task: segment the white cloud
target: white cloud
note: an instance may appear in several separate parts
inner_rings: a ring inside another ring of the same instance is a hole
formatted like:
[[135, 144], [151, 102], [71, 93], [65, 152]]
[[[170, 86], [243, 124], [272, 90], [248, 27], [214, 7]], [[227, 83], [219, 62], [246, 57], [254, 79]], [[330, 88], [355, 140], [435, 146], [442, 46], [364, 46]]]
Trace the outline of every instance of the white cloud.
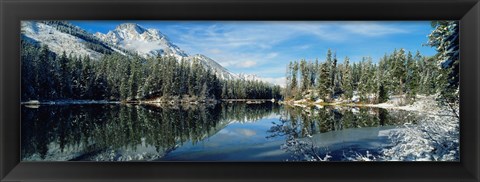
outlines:
[[219, 49], [213, 48], [215, 49], [212, 49], [208, 50], [208, 53], [215, 54], [220, 54], [223, 52]]
[[284, 77], [267, 77], [265, 78], [259, 78], [263, 81], [264, 81], [274, 84], [278, 85], [282, 87], [284, 87], [286, 84], [286, 78]]
[[303, 45], [294, 47], [295, 49], [304, 50], [308, 49], [312, 46], [307, 44], [305, 45]]
[[241, 68], [249, 68], [254, 66], [257, 65], [257, 62], [253, 61], [244, 61], [239, 63], [238, 63], [234, 66]]
[[[188, 24], [171, 26], [167, 35], [175, 36], [177, 40], [175, 43], [189, 54], [204, 54], [213, 59], [223, 66], [235, 73], [241, 71], [245, 68], [262, 67], [267, 66], [266, 71], [271, 72], [270, 64], [281, 64], [282, 69], [276, 69], [278, 75], [284, 72], [283, 65], [292, 60], [300, 59], [302, 58], [292, 57], [298, 51], [314, 48], [315, 45], [305, 44], [293, 45], [279, 50], [279, 46], [286, 46], [283, 43], [299, 38], [317, 39], [321, 42], [326, 44], [333, 43], [344, 43], [348, 41], [364, 39], [393, 34], [408, 33], [405, 27], [394, 26], [392, 23], [366, 22], [304, 22], [300, 21], [284, 22], [277, 22], [273, 21], [263, 22], [228, 22], [230, 21], [211, 24], [205, 24], [202, 26], [196, 26]], [[274, 76], [270, 74], [263, 74], [264, 70], [259, 70], [258, 76]]]
[[279, 54], [275, 52], [274, 52], [267, 54], [266, 58], [269, 59], [271, 59], [277, 57]]
[[[205, 27], [188, 26], [188, 28], [179, 26], [171, 29], [178, 29], [174, 36], [177, 36], [181, 42], [177, 43], [182, 47], [187, 47], [196, 53], [207, 53], [211, 50], [213, 54], [225, 53], [247, 49], [255, 51], [259, 53], [263, 50], [268, 50], [282, 42], [304, 35], [312, 35], [321, 40], [337, 42], [360, 38], [357, 36], [366, 36], [368, 37], [402, 33], [407, 33], [406, 29], [401, 29], [388, 24], [382, 24], [375, 22], [239, 22], [222, 22], [224, 23], [215, 24]], [[310, 48], [306, 44], [303, 48]]]
[[238, 128], [240, 129], [236, 129], [236, 132], [241, 135], [243, 136], [250, 137], [257, 135], [256, 131], [254, 130], [248, 129]]
[[392, 34], [404, 33], [408, 33], [407, 29], [402, 29], [386, 25], [382, 25], [377, 23], [369, 22], [354, 22], [352, 23], [346, 24], [339, 26], [343, 29], [349, 32], [356, 34], [367, 36], [380, 36]]

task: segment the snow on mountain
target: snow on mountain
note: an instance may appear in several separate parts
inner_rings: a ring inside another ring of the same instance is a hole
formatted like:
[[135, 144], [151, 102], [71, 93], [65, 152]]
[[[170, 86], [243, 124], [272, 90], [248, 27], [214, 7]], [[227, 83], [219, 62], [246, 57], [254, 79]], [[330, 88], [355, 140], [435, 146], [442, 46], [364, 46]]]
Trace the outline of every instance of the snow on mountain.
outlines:
[[146, 57], [159, 55], [164, 56], [173, 56], [179, 61], [182, 59], [193, 61], [199, 61], [207, 69], [209, 69], [215, 73], [220, 79], [238, 79], [238, 76], [230, 72], [225, 68], [210, 58], [204, 55], [198, 54], [190, 56], [177, 46], [170, 42], [168, 38], [157, 29], [147, 29], [137, 24], [131, 23], [125, 23], [117, 26], [115, 29], [110, 31], [106, 34], [98, 33], [100, 32], [95, 33], [95, 36], [107, 43], [128, 50], [136, 52], [140, 55]]
[[123, 48], [127, 50], [131, 50], [135, 51], [140, 55], [145, 57], [161, 55], [162, 56], [173, 56], [179, 60], [188, 56], [187, 54], [175, 45], [171, 43], [166, 36], [159, 31], [155, 29], [147, 29], [142, 27], [137, 24], [131, 23], [126, 23], [118, 25], [114, 30], [109, 31], [106, 35], [98, 32], [94, 34], [94, 35], [102, 40], [107, 43]]
[[21, 31], [22, 35], [30, 39], [43, 44], [47, 45], [50, 50], [58, 54], [62, 54], [64, 50], [67, 55], [70, 54], [78, 56], [88, 56], [94, 59], [100, 58], [103, 54], [95, 51], [91, 49], [85, 44], [84, 45], [85, 40], [73, 35], [62, 32], [50, 25], [48, 25], [42, 22], [34, 21], [21, 21]]
[[239, 76], [238, 77], [241, 79], [251, 81], [261, 81], [261, 78], [259, 77], [255, 74], [248, 74], [241, 73], [237, 75]]
[[188, 59], [192, 61], [200, 61], [201, 64], [207, 69], [209, 69], [215, 73], [219, 78], [229, 80], [235, 79], [239, 79], [249, 81], [262, 81], [262, 79], [255, 74], [243, 74], [245, 73], [236, 74], [232, 73], [228, 70], [212, 59], [204, 55], [200, 54], [195, 54], [197, 55], [190, 56], [186, 59]]
[[49, 49], [58, 54], [62, 54], [64, 50], [68, 54], [79, 56], [88, 56], [92, 59], [99, 59], [106, 53], [93, 50], [91, 46], [99, 47], [106, 51], [117, 52], [124, 55], [129, 54], [123, 50], [135, 52], [144, 57], [155, 56], [159, 55], [164, 56], [174, 56], [179, 62], [182, 58], [191, 61], [199, 61], [207, 69], [209, 69], [222, 79], [227, 79], [260, 80], [257, 75], [242, 74], [238, 75], [232, 73], [212, 59], [204, 55], [199, 54], [193, 55], [189, 55], [177, 46], [170, 42], [166, 36], [156, 29], [147, 29], [136, 24], [132, 23], [126, 23], [118, 25], [115, 29], [110, 31], [106, 34], [99, 33], [91, 34], [82, 29], [67, 22], [49, 21], [21, 21], [21, 31], [26, 40], [30, 40], [47, 45]]
[[200, 54], [196, 54], [198, 55], [190, 56], [188, 58], [189, 60], [194, 61], [198, 61], [207, 69], [209, 69], [215, 73], [219, 78], [224, 79], [230, 80], [231, 79], [236, 79], [240, 78], [236, 75], [230, 72], [225, 68], [210, 58]]

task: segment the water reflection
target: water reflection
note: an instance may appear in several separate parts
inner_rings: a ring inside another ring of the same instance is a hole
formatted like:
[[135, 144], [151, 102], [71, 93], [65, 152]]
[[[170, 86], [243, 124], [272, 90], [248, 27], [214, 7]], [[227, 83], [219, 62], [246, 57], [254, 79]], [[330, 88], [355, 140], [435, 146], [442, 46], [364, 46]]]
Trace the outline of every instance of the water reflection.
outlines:
[[[39, 107], [30, 107], [22, 106], [22, 142], [21, 155], [23, 161], [100, 161], [161, 160], [220, 160], [219, 155], [235, 160], [252, 160], [256, 161], [269, 160], [282, 161], [297, 158], [296, 155], [305, 156], [304, 151], [310, 151], [313, 158], [324, 159], [320, 154], [325, 153], [324, 146], [332, 147], [337, 140], [344, 140], [343, 135], [353, 136], [358, 140], [364, 139], [348, 129], [359, 128], [364, 134], [372, 131], [362, 129], [399, 125], [406, 121], [413, 121], [416, 116], [410, 112], [394, 111], [372, 108], [337, 108], [333, 107], [317, 108], [307, 108], [283, 106], [267, 102], [262, 104], [226, 103], [211, 105], [187, 105], [169, 106], [149, 104], [134, 105], [116, 104], [62, 105], [43, 105]], [[334, 132], [345, 131], [342, 135]], [[318, 145], [320, 140], [323, 145]], [[289, 154], [294, 153], [293, 158]]]
[[[294, 160], [320, 161], [331, 160], [332, 157], [335, 160], [341, 160], [345, 156], [345, 152], [352, 152], [352, 147], [362, 146], [362, 142], [371, 142], [371, 139], [378, 140], [378, 131], [385, 126], [396, 126], [407, 122], [414, 122], [419, 119], [419, 115], [412, 112], [397, 110], [390, 111], [380, 108], [360, 107], [362, 108], [352, 107], [324, 107], [320, 108], [314, 107], [290, 107], [286, 106], [285, 111], [280, 118], [278, 122], [272, 123], [274, 124], [268, 132], [272, 134], [268, 137], [285, 136], [286, 140], [282, 147], [284, 151], [291, 153]], [[343, 146], [337, 151], [333, 148], [340, 143]], [[367, 150], [361, 147], [354, 150]], [[360, 130], [352, 130], [358, 128], [368, 128]], [[341, 156], [337, 153], [341, 151]], [[338, 152], [333, 155], [332, 152]]]
[[48, 160], [46, 161], [88, 160], [114, 161], [121, 160], [151, 160], [162, 156], [167, 152], [187, 142], [194, 144], [214, 134], [233, 121], [245, 122], [257, 120], [279, 110], [279, 105], [270, 103], [262, 104], [233, 104], [199, 105], [178, 106], [174, 107], [157, 105], [52, 105], [35, 108], [22, 107], [22, 160], [27, 161]]

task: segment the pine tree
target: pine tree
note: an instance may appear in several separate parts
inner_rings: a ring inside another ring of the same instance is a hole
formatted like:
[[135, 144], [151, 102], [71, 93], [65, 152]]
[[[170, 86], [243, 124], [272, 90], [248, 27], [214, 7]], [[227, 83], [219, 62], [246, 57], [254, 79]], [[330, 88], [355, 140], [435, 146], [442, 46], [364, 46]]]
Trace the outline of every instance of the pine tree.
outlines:
[[363, 57], [359, 67], [359, 80], [357, 90], [360, 100], [364, 102], [367, 101], [368, 91], [368, 84], [369, 78], [368, 67], [366, 59], [366, 57]]
[[452, 103], [458, 106], [459, 100], [459, 32], [459, 21], [433, 21], [432, 26], [434, 29], [429, 36], [429, 40], [428, 44], [432, 47], [435, 47], [438, 52], [437, 57], [437, 62], [441, 68], [440, 75], [437, 80], [439, 84], [439, 92], [445, 103]]
[[291, 62], [290, 61], [286, 68], [286, 83], [285, 87], [284, 94], [286, 100], [291, 98], [292, 96], [292, 86], [291, 88], [292, 80], [292, 74], [291, 74], [293, 67], [293, 63]]
[[415, 101], [415, 98], [418, 92], [417, 92], [419, 84], [418, 71], [417, 64], [416, 60], [420, 60], [420, 54], [417, 50], [417, 52], [414, 59], [410, 51], [409, 54], [408, 52], [407, 59], [406, 67], [407, 73], [406, 83], [407, 89], [407, 99], [411, 102]]
[[292, 66], [292, 76], [291, 87], [292, 93], [295, 99], [301, 99], [298, 97], [301, 97], [301, 93], [298, 90], [297, 82], [298, 80], [297, 76], [298, 70], [298, 63], [295, 61]]
[[377, 94], [378, 83], [377, 83], [379, 79], [377, 79], [375, 73], [377, 72], [376, 67], [372, 62], [372, 58], [371, 57], [367, 57], [366, 70], [367, 78], [367, 87], [366, 92], [369, 96], [373, 94], [374, 98], [368, 98], [370, 99], [369, 102], [373, 102], [378, 97]]
[[353, 96], [353, 92], [352, 77], [349, 62], [350, 59], [347, 57], [345, 57], [342, 74], [343, 75], [342, 80], [342, 89], [344, 93], [344, 99], [346, 99], [350, 100]]
[[383, 97], [388, 100], [389, 96], [390, 90], [395, 90], [391, 88], [394, 86], [392, 83], [393, 78], [390, 63], [391, 65], [391, 58], [390, 60], [386, 53], [380, 60], [377, 67], [378, 91], [380, 91], [380, 86], [382, 86], [383, 91], [386, 95], [380, 95], [380, 93], [378, 94], [379, 100], [379, 102], [383, 102], [381, 97]]
[[403, 94], [404, 92], [405, 86], [406, 70], [405, 61], [406, 63], [406, 58], [404, 49], [400, 49], [399, 51], [395, 50], [392, 56], [393, 56], [393, 65], [392, 63], [393, 69], [392, 67], [393, 73], [394, 85], [398, 85], [396, 87], [396, 93], [399, 94]]
[[337, 62], [336, 53], [335, 51], [333, 58], [333, 60], [331, 64], [330, 73], [330, 81], [331, 81], [330, 85], [330, 89], [331, 93], [330, 97], [333, 98], [337, 89], [337, 81], [336, 77], [337, 67]]
[[37, 98], [41, 99], [40, 98], [49, 100], [51, 97], [50, 93], [51, 93], [50, 87], [51, 88], [53, 88], [50, 81], [50, 58], [51, 56], [47, 46], [45, 45], [40, 48], [40, 52], [38, 61], [36, 61], [35, 69], [35, 88], [37, 88]]
[[68, 79], [69, 71], [67, 65], [68, 67], [68, 60], [65, 51], [63, 51], [61, 56], [57, 57], [59, 59], [55, 60], [59, 65], [58, 70], [59, 71], [55, 73], [56, 78], [56, 82], [58, 83], [57, 87], [59, 92], [58, 95], [59, 98], [68, 98], [69, 95], [66, 93], [68, 93], [69, 85]]
[[329, 71], [327, 63], [324, 63], [320, 64], [320, 70], [318, 76], [319, 83], [317, 87], [319, 97], [325, 101], [327, 101], [331, 92], [329, 87], [331, 82], [330, 81], [329, 77], [330, 79]]
[[130, 65], [130, 74], [129, 76], [127, 86], [128, 84], [128, 93], [127, 100], [134, 100], [137, 98], [138, 92], [140, 89], [140, 88], [139, 84], [141, 79], [140, 78], [142, 74], [140, 68], [141, 65], [140, 60], [136, 59], [133, 59], [131, 64]]
[[388, 95], [388, 93], [385, 88], [383, 84], [380, 84], [378, 91], [378, 102], [381, 103], [387, 102], [389, 98]]
[[80, 79], [80, 97], [83, 99], [87, 99], [92, 98], [93, 92], [94, 91], [90, 88], [93, 86], [93, 79], [94, 77], [92, 63], [89, 57], [87, 56], [81, 59], [83, 60], [81, 62], [82, 66], [82, 73]]
[[310, 82], [310, 75], [308, 67], [307, 69], [307, 64], [306, 60], [302, 59], [300, 62], [300, 67], [301, 83], [300, 92], [304, 92], [309, 88]]

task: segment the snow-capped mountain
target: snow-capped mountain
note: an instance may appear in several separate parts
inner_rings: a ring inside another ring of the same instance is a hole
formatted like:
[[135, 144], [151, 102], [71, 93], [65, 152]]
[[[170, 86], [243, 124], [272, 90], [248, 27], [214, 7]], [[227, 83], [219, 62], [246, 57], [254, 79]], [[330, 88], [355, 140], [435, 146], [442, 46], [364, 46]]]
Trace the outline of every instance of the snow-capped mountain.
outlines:
[[103, 55], [117, 52], [125, 55], [129, 52], [134, 52], [144, 57], [161, 55], [162, 56], [174, 56], [179, 62], [182, 58], [191, 61], [199, 61], [207, 69], [209, 69], [222, 79], [261, 80], [255, 75], [249, 75], [245, 74], [237, 75], [228, 70], [209, 57], [200, 54], [190, 55], [168, 40], [167, 36], [163, 34], [157, 29], [147, 29], [137, 24], [131, 23], [120, 24], [114, 29], [105, 34], [99, 33], [92, 34], [80, 28], [65, 21], [21, 21], [21, 27], [22, 39], [38, 43], [47, 45], [49, 49], [59, 55], [64, 52], [68, 55], [71, 54], [75, 56], [88, 56], [94, 60], [100, 59]]
[[147, 29], [142, 27], [137, 24], [131, 23], [126, 23], [118, 25], [114, 30], [109, 31], [106, 35], [98, 32], [94, 34], [94, 35], [102, 40], [107, 43], [123, 48], [127, 50], [132, 50], [136, 52], [140, 55], [145, 57], [150, 56], [155, 56], [159, 55], [164, 56], [173, 56], [179, 60], [188, 56], [185, 52], [175, 45], [170, 42], [165, 35], [156, 29]]
[[184, 59], [192, 61], [199, 61], [205, 68], [209, 69], [216, 74], [219, 78], [226, 79], [237, 79], [238, 76], [230, 72], [225, 68], [207, 56], [199, 54], [193, 55], [189, 55], [182, 50], [177, 46], [169, 41], [169, 39], [157, 29], [147, 29], [137, 24], [130, 23], [119, 24], [114, 30], [109, 31], [107, 34], [95, 33], [95, 36], [107, 43], [121, 48], [126, 50], [133, 51], [144, 57], [159, 55], [164, 56], [172, 56], [179, 60]]
[[[51, 22], [29, 21], [21, 21], [21, 29], [22, 37], [26, 40], [34, 41], [36, 43], [42, 43], [47, 45], [49, 49], [58, 54], [62, 54], [64, 50], [67, 55], [70, 54], [78, 56], [88, 56], [93, 59], [99, 59], [104, 53], [99, 52], [93, 49], [91, 45], [95, 44], [108, 50], [112, 51], [112, 49], [105, 45], [100, 45], [95, 41], [93, 36], [86, 38], [87, 36], [83, 36], [84, 38], [81, 38], [77, 35], [83, 35], [88, 33], [77, 30], [76, 31], [77, 36], [72, 34], [66, 33], [67, 28], [75, 29], [73, 27], [69, 27], [69, 24], [62, 24], [65, 22]], [[92, 39], [88, 41], [84, 39]], [[63, 27], [61, 29], [56, 27]], [[90, 42], [89, 45], [85, 43]]]

